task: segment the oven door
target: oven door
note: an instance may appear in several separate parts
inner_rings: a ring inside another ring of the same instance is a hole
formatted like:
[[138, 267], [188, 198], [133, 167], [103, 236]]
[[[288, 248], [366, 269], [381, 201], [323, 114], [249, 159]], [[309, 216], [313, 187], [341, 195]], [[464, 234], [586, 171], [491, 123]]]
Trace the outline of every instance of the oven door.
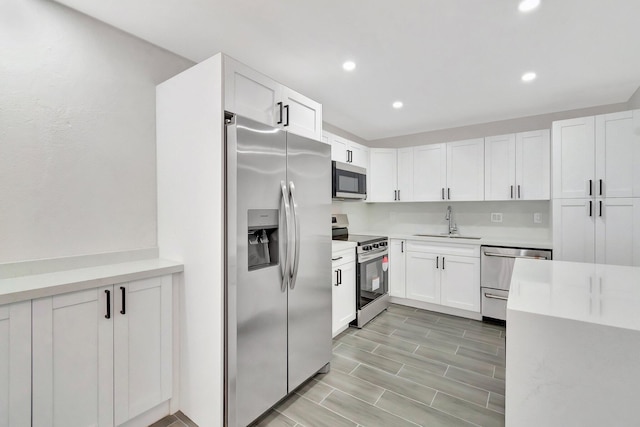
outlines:
[[332, 186], [333, 194], [333, 198], [343, 199], [347, 198], [352, 199], [366, 199], [366, 169], [352, 165], [333, 161], [332, 163], [333, 179]]
[[356, 289], [357, 291], [357, 309], [361, 309], [379, 297], [388, 293], [388, 250], [386, 250], [372, 254], [358, 254], [357, 277]]

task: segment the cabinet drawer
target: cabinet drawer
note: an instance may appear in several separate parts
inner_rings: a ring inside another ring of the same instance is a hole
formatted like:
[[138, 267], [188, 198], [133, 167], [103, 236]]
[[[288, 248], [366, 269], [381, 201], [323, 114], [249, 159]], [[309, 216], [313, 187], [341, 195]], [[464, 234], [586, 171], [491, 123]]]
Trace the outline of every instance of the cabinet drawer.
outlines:
[[356, 257], [355, 248], [344, 250], [332, 252], [332, 265], [334, 268], [341, 265], [352, 262], [355, 262]]
[[415, 241], [407, 241], [407, 251], [414, 252], [419, 252], [436, 253], [444, 255], [454, 255], [461, 256], [480, 257], [480, 245], [449, 243]]

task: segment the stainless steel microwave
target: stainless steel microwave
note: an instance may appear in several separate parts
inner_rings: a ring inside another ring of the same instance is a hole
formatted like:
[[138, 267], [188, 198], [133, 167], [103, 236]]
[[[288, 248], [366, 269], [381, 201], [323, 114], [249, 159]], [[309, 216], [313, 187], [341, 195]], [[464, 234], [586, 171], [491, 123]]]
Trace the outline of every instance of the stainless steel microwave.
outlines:
[[366, 199], [366, 169], [350, 164], [332, 161], [332, 195], [334, 199]]

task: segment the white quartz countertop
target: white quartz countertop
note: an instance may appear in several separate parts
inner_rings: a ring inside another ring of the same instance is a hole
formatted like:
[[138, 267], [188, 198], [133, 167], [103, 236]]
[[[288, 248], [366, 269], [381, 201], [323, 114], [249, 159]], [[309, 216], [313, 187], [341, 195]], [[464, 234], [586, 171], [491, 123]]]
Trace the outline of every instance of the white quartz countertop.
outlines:
[[471, 244], [495, 246], [542, 249], [552, 249], [552, 241], [547, 238], [515, 237], [491, 237], [476, 235], [470, 237], [479, 237], [479, 239], [473, 239], [461, 237], [459, 238], [421, 236], [416, 234], [440, 234], [438, 233], [419, 233], [411, 234], [395, 233], [373, 232], [363, 232], [358, 234], [388, 236], [390, 239], [395, 239], [436, 242], [451, 244], [459, 243], [462, 244]]
[[332, 252], [336, 252], [344, 250], [352, 249], [356, 247], [356, 242], [340, 241], [333, 240], [332, 243]]
[[558, 261], [541, 261], [518, 259], [514, 267], [508, 301], [507, 309], [555, 318], [560, 318], [640, 331], [640, 267], [635, 267], [581, 263]]
[[62, 293], [70, 292], [163, 275], [177, 273], [183, 271], [183, 264], [168, 260], [155, 258], [142, 260], [59, 271], [42, 274], [28, 275], [10, 278], [0, 279], [0, 304], [9, 303], [50, 296]]

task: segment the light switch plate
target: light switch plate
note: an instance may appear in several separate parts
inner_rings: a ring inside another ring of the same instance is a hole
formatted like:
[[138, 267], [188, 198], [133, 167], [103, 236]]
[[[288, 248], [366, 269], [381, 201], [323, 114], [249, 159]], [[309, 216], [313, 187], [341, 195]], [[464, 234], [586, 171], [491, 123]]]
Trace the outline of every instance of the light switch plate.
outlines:
[[542, 220], [541, 213], [534, 213], [533, 216], [533, 222], [537, 224], [541, 224], [542, 222]]
[[491, 213], [491, 222], [500, 223], [502, 222], [503, 218], [503, 214], [501, 213]]

